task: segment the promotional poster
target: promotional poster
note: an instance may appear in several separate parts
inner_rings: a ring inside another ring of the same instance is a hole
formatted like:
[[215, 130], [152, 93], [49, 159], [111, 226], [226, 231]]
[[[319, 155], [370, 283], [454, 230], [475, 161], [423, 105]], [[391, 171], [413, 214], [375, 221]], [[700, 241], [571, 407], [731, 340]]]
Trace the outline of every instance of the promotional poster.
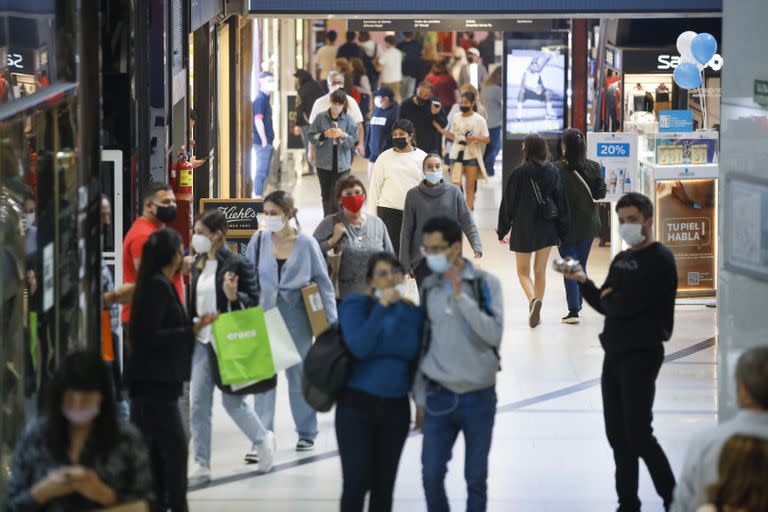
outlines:
[[636, 180], [638, 136], [634, 133], [600, 133], [590, 132], [587, 136], [587, 155], [589, 159], [598, 162], [601, 167], [601, 173], [605, 181], [607, 193], [604, 201], [615, 202], [626, 193], [638, 190]]
[[678, 276], [678, 289], [682, 294], [701, 295], [714, 293], [716, 286], [716, 238], [713, 233], [717, 226], [716, 211], [717, 179], [696, 179], [692, 180], [667, 180], [656, 182], [656, 223], [658, 240], [670, 248], [675, 257]]
[[533, 39], [519, 39], [512, 37], [506, 38], [506, 126], [507, 138], [520, 138], [532, 132], [554, 132], [562, 130], [564, 126], [567, 44], [563, 36], [556, 34], [550, 36]]

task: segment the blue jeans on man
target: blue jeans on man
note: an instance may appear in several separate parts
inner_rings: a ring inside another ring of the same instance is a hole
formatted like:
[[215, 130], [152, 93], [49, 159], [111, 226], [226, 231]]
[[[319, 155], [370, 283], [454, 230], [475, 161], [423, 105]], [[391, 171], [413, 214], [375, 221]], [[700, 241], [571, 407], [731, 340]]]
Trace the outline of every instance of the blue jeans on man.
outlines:
[[467, 486], [467, 512], [484, 512], [487, 507], [487, 492], [488, 458], [490, 450], [497, 402], [495, 388], [491, 387], [476, 391], [462, 394], [456, 394], [437, 384], [431, 383], [427, 395], [423, 430], [422, 469], [423, 482], [428, 512], [449, 512], [449, 506], [444, 483], [448, 463], [452, 456], [452, 450], [459, 433], [462, 432], [465, 440], [465, 457], [464, 474]]
[[502, 126], [489, 129], [490, 142], [486, 147], [484, 158], [484, 165], [488, 176], [494, 176], [495, 172], [494, 166], [497, 156], [501, 149], [502, 139]]
[[[570, 257], [580, 262], [582, 267], [586, 269], [587, 260], [590, 253], [594, 238], [591, 238], [578, 241], [562, 243], [559, 249], [559, 253], [562, 258]], [[580, 289], [579, 283], [574, 280], [564, 279], [568, 307], [569, 311], [578, 313], [582, 308], [583, 300]]]
[[264, 191], [264, 184], [270, 172], [273, 150], [273, 145], [254, 145], [256, 157], [255, 166], [255, 173], [253, 181], [253, 196], [262, 196]]

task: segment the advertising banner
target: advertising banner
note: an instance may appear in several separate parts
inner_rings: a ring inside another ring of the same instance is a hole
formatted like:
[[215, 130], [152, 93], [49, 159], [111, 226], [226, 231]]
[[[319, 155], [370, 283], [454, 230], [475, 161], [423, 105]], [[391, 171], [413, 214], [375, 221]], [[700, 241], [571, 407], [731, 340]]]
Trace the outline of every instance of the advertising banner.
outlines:
[[716, 288], [716, 241], [715, 230], [717, 225], [716, 212], [717, 179], [694, 179], [692, 180], [670, 180], [658, 181], [656, 185], [656, 224], [658, 240], [670, 248], [675, 257], [678, 276], [678, 289], [681, 294], [696, 295], [713, 294]]
[[658, 112], [659, 116], [659, 132], [689, 132], [693, 131], [693, 112], [689, 110], [661, 110]]
[[725, 230], [728, 238], [725, 246], [726, 268], [730, 271], [762, 280], [768, 280], [768, 180], [747, 175], [735, 174], [729, 176], [728, 190], [725, 207], [729, 210], [726, 219], [730, 219]]
[[217, 209], [223, 213], [227, 219], [228, 227], [226, 242], [231, 252], [245, 256], [245, 251], [252, 235], [259, 229], [258, 214], [263, 213], [263, 202], [255, 199], [207, 199], [200, 200], [200, 212]]
[[599, 163], [601, 167], [601, 173], [605, 181], [607, 193], [604, 201], [615, 202], [626, 193], [638, 190], [636, 180], [638, 165], [637, 149], [638, 145], [638, 137], [636, 133], [602, 133], [590, 132], [587, 137], [588, 153], [588, 158]]

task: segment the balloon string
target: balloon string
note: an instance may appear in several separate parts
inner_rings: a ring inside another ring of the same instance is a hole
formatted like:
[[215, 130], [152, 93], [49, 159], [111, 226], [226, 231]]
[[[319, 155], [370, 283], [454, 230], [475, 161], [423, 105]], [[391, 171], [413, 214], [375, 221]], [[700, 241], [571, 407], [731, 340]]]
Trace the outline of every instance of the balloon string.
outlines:
[[706, 94], [706, 84], [705, 69], [702, 69], [702, 78], [701, 97], [703, 113], [703, 124], [705, 125], [702, 127], [706, 130], [708, 127], [708, 122]]

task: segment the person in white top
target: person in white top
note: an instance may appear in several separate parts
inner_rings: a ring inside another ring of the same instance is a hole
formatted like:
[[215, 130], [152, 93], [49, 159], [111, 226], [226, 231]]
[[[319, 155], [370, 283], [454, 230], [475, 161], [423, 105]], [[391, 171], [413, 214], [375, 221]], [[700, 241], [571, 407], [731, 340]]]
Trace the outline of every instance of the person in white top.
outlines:
[[[340, 73], [334, 70], [329, 73], [327, 80], [329, 93], [317, 99], [314, 104], [310, 113], [308, 121], [311, 126], [318, 114], [329, 110], [331, 106], [331, 95], [338, 89], [343, 88], [344, 80], [344, 76]], [[354, 151], [360, 154], [364, 154], [364, 144], [365, 140], [363, 123], [364, 119], [358, 104], [351, 95], [351, 91], [347, 91], [347, 113], [351, 116], [357, 127], [358, 141]], [[314, 144], [310, 144], [310, 149], [308, 157], [310, 163], [314, 164]]]
[[452, 164], [451, 180], [454, 184], [461, 185], [462, 176], [467, 180], [464, 188], [469, 209], [474, 210], [476, 183], [480, 172], [480, 179], [487, 179], [483, 158], [486, 144], [490, 142], [489, 132], [485, 118], [477, 113], [477, 96], [471, 92], [466, 92], [461, 95], [460, 106], [461, 115], [453, 116], [451, 130], [441, 129], [441, 134], [454, 143], [451, 148], [450, 157]]
[[326, 79], [331, 71], [335, 68], [335, 61], [338, 49], [335, 45], [337, 34], [335, 31], [331, 30], [326, 35], [325, 40], [325, 44], [317, 50], [315, 57], [316, 73], [320, 80]]
[[[227, 218], [218, 210], [211, 210], [201, 215], [195, 223], [191, 245], [196, 255], [191, 274], [189, 313], [191, 317], [200, 317], [210, 314], [215, 315], [229, 311], [254, 307], [258, 304], [258, 291], [253, 266], [242, 257], [231, 253], [226, 246]], [[210, 344], [213, 340], [212, 326], [207, 326], [196, 335], [191, 374], [191, 437], [195, 467], [189, 475], [189, 485], [203, 484], [211, 479], [210, 465], [211, 459], [211, 423], [213, 394], [216, 386], [211, 361]], [[245, 395], [222, 392], [222, 399], [225, 410], [241, 430], [257, 448], [246, 461], [259, 463], [259, 468], [264, 471], [270, 471], [274, 460], [275, 442], [274, 434], [267, 430], [254, 410], [245, 403]]]
[[423, 178], [422, 165], [427, 153], [416, 147], [416, 143], [414, 139], [415, 129], [410, 120], [401, 119], [393, 125], [392, 136], [394, 147], [385, 151], [378, 157], [374, 166], [368, 193], [368, 204], [370, 212], [376, 215], [384, 222], [393, 244], [395, 253], [399, 252], [400, 239], [406, 196], [409, 190], [419, 185]]
[[384, 48], [378, 60], [377, 68], [380, 72], [380, 82], [382, 86], [391, 88], [395, 94], [396, 101], [401, 102], [400, 85], [402, 78], [402, 63], [403, 57], [401, 52], [396, 46], [396, 38], [392, 35], [385, 37]]
[[460, 86], [471, 84], [477, 89], [481, 89], [489, 74], [481, 61], [480, 53], [477, 48], [470, 48], [466, 53], [467, 63], [462, 67], [458, 82]]

